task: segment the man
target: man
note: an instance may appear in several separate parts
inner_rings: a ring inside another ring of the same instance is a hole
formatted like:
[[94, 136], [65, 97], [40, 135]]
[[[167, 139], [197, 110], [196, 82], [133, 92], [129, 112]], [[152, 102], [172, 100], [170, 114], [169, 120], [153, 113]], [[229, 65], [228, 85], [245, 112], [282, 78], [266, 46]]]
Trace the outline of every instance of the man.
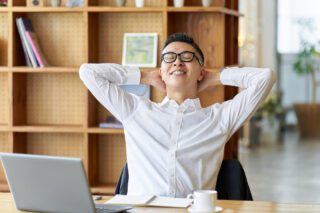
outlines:
[[[123, 123], [126, 141], [126, 148], [129, 176], [128, 195], [143, 195], [147, 194], [177, 197], [185, 197], [194, 190], [201, 189], [214, 189], [223, 157], [225, 144], [232, 135], [254, 112], [270, 91], [275, 81], [275, 74], [268, 69], [250, 68], [226, 68], [220, 73], [207, 72], [203, 67], [204, 59], [202, 51], [190, 36], [184, 34], [175, 34], [168, 37], [163, 48], [161, 58], [161, 70], [149, 72], [141, 72], [138, 68], [121, 66], [116, 64], [83, 64], [80, 69], [80, 77], [91, 92], [99, 101], [106, 108], [119, 120]], [[221, 103], [217, 103], [205, 108], [201, 107], [197, 92], [220, 84], [235, 86], [245, 89], [231, 100]], [[138, 83], [151, 85], [167, 93], [162, 103], [155, 103], [149, 100], [125, 92], [116, 85], [123, 84], [140, 84]]]

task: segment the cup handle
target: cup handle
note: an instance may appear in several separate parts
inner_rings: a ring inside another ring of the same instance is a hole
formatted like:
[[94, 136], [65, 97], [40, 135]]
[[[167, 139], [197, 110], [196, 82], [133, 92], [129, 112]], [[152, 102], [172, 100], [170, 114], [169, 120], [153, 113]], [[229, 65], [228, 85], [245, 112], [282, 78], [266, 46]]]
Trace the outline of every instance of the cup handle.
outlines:
[[188, 194], [187, 197], [187, 199], [194, 199], [194, 198], [193, 194]]

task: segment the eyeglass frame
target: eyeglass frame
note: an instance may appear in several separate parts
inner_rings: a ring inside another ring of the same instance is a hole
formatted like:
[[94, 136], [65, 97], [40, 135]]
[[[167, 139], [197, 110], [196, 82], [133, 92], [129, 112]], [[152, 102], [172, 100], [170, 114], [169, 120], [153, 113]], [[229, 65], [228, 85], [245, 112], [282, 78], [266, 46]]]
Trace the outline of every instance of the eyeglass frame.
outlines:
[[[188, 51], [184, 51], [179, 53], [172, 52], [168, 52], [161, 54], [161, 62], [164, 61], [166, 63], [174, 63], [177, 59], [179, 56], [179, 60], [183, 62], [192, 62], [194, 58], [195, 57], [200, 65], [201, 66], [203, 66], [203, 62], [201, 62], [201, 61], [198, 56], [197, 56], [195, 52]], [[170, 54], [168, 53], [175, 54], [175, 59], [171, 62], [166, 62], [164, 59], [164, 57], [166, 54]], [[181, 59], [181, 54], [183, 54], [184, 53], [191, 53], [192, 55], [192, 57], [190, 61], [185, 61]]]

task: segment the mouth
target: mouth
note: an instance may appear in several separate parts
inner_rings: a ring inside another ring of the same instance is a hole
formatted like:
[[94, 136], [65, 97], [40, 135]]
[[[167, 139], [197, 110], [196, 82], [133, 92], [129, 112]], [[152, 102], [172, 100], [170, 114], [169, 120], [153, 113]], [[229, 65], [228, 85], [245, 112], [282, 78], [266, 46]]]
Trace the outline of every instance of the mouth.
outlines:
[[175, 70], [169, 73], [171, 75], [185, 75], [187, 72], [183, 70]]

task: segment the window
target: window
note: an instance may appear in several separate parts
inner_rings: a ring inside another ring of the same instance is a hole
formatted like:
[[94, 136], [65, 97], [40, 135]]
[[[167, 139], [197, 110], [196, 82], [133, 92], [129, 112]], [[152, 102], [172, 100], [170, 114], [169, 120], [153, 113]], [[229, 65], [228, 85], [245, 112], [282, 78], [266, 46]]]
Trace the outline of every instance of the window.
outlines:
[[277, 49], [279, 53], [298, 53], [300, 46], [300, 34], [302, 26], [298, 24], [299, 19], [305, 22], [308, 20], [313, 27], [313, 33], [304, 33], [304, 37], [310, 41], [315, 42], [320, 42], [320, 15], [319, 11], [320, 5], [320, 0], [278, 0], [278, 40]]

